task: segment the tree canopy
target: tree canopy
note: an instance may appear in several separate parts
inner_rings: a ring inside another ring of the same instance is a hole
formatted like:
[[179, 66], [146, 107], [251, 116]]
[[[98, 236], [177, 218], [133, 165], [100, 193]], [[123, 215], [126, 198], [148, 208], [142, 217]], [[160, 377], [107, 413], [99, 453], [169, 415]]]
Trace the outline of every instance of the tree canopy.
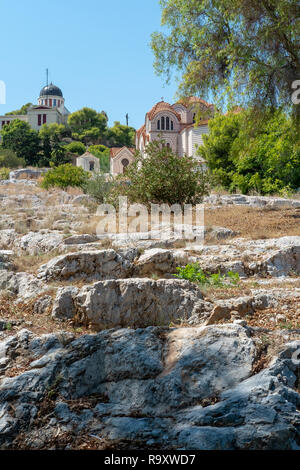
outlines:
[[28, 123], [20, 120], [16, 119], [9, 124], [3, 127], [1, 132], [2, 136], [2, 146], [3, 148], [12, 150], [19, 158], [24, 158], [27, 165], [37, 165], [39, 158], [40, 141], [39, 137], [38, 132], [32, 129]]
[[[231, 98], [235, 97], [236, 102], [262, 108], [267, 106], [292, 108], [292, 83], [300, 77], [300, 4], [298, 0], [160, 0], [162, 8], [162, 25], [167, 28], [167, 33], [157, 32], [152, 35], [152, 46], [155, 56], [155, 68], [158, 73], [170, 78], [171, 71], [175, 69], [182, 75], [180, 91], [183, 95], [200, 94], [205, 98], [211, 93], [226, 93]], [[293, 106], [295, 114], [300, 117], [300, 106]]]
[[134, 144], [135, 133], [135, 129], [132, 127], [120, 124], [120, 121], [115, 121], [114, 126], [108, 129], [107, 136], [107, 140], [110, 147], [124, 147], [122, 146], [132, 147]]
[[28, 103], [24, 105], [18, 110], [12, 111], [5, 114], [7, 115], [26, 115], [28, 110], [34, 104], [30, 103]]
[[243, 193], [254, 192], [265, 194], [281, 192], [284, 194], [288, 191], [296, 191], [300, 186], [300, 146], [291, 123], [291, 118], [280, 110], [276, 111], [266, 110], [266, 120], [260, 122], [260, 128], [253, 128], [249, 119], [249, 111], [236, 114], [232, 112], [225, 115], [218, 115], [209, 122], [210, 133], [204, 137], [204, 145], [198, 148], [199, 155], [205, 159], [211, 172], [214, 176], [216, 183], [231, 191], [239, 190]]
[[86, 107], [83, 108], [69, 115], [68, 120], [68, 124], [72, 132], [73, 137], [77, 140], [79, 140], [85, 143], [102, 143], [99, 141], [103, 140], [107, 129], [107, 116], [105, 112], [98, 113], [96, 110]]

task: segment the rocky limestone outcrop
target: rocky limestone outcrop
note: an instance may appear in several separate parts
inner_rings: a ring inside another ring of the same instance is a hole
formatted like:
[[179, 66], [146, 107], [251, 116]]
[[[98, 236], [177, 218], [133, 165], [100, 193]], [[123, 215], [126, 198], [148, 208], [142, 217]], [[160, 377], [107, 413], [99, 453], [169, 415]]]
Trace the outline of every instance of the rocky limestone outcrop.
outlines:
[[[0, 342], [0, 449], [24, 448], [29, 449], [64, 448], [62, 436], [70, 435], [67, 448], [75, 448], [79, 437], [96, 436], [97, 440], [112, 441], [116, 451], [120, 444], [132, 450], [137, 443], [145, 448], [185, 449], [189, 450], [248, 449], [282, 450], [299, 449], [300, 425], [300, 396], [296, 389], [299, 371], [295, 356], [300, 347], [300, 340], [287, 344], [267, 368], [253, 375], [253, 368], [256, 358], [256, 348], [251, 336], [251, 330], [237, 325], [229, 325], [174, 329], [154, 327], [134, 330], [128, 329], [104, 331], [95, 335], [86, 335], [76, 339], [66, 332], [37, 336], [25, 330]], [[17, 362], [22, 369], [13, 376], [9, 372]]]
[[9, 271], [4, 270], [0, 270], [0, 291], [4, 291], [13, 297], [18, 299], [20, 301], [25, 301], [38, 296], [40, 294], [48, 289], [47, 285], [33, 275], [25, 272], [19, 272], [17, 273]]
[[117, 279], [129, 276], [132, 268], [131, 262], [113, 250], [101, 250], [97, 251], [84, 251], [65, 254], [54, 258], [46, 264], [41, 266], [38, 272], [38, 278], [49, 281], [52, 280], [70, 280], [81, 279], [90, 280]]
[[55, 319], [67, 319], [72, 318], [76, 315], [83, 318], [97, 328], [128, 327], [145, 327], [149, 325], [168, 325], [173, 321], [185, 321], [195, 314], [199, 320], [208, 316], [207, 307], [200, 291], [195, 285], [183, 280], [157, 280], [133, 278], [134, 279], [113, 280], [101, 281], [84, 287], [80, 290], [74, 287], [59, 288], [54, 304], [52, 314]]
[[25, 252], [31, 255], [37, 255], [37, 254], [49, 252], [58, 247], [63, 240], [63, 234], [59, 232], [44, 230], [37, 232], [30, 232], [15, 241], [15, 247], [20, 249]]

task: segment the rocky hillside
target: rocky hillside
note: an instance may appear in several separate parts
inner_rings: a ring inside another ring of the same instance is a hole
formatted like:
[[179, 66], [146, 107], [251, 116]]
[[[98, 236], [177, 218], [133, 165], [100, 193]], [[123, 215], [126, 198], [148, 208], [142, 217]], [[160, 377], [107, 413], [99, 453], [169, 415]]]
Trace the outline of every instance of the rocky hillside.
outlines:
[[[0, 248], [0, 449], [300, 449], [300, 361], [300, 200], [238, 196], [211, 196], [206, 199], [205, 230], [206, 243], [202, 245], [178, 235], [174, 226], [170, 235], [166, 227], [157, 227], [151, 238], [139, 233], [97, 238], [95, 204], [84, 195], [59, 191], [45, 192], [35, 186], [22, 183], [9, 183], [1, 188]], [[239, 281], [231, 285], [205, 286], [175, 277], [176, 268], [195, 263], [208, 273], [239, 273]], [[195, 239], [200, 228], [192, 227]]]

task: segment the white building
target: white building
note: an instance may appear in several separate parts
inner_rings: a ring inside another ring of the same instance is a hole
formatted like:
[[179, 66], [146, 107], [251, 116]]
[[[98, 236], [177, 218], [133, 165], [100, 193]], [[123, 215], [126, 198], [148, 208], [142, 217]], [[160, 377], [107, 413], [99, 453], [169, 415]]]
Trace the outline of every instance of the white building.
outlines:
[[30, 107], [26, 115], [8, 115], [0, 116], [0, 131], [4, 126], [17, 119], [28, 122], [32, 129], [39, 130], [45, 124], [50, 124], [54, 123], [61, 124], [66, 124], [69, 113], [65, 106], [65, 101], [61, 89], [51, 83], [50, 85], [46, 85], [41, 91], [38, 100], [38, 105]]
[[82, 155], [81, 156], [76, 158], [76, 166], [83, 168], [86, 171], [94, 172], [99, 173], [100, 171], [100, 163], [99, 158], [95, 157], [94, 155], [87, 151]]
[[120, 148], [114, 147], [110, 149], [110, 173], [114, 175], [121, 174], [123, 174], [126, 169], [127, 166], [132, 163], [134, 159], [135, 149], [133, 148], [124, 147]]
[[[183, 101], [178, 102], [172, 105], [166, 102], [162, 101], [153, 106], [151, 110], [145, 115], [145, 122], [141, 128], [136, 132], [136, 149], [140, 151], [143, 156], [146, 156], [146, 147], [149, 142], [162, 139], [165, 141], [165, 145], [170, 147], [174, 152], [180, 156], [191, 156], [197, 159], [202, 163], [201, 158], [197, 156], [197, 150], [199, 146], [203, 145], [203, 135], [209, 133], [208, 122], [214, 113], [214, 106], [197, 97], [191, 97]], [[134, 159], [134, 150], [124, 147], [111, 149], [111, 174], [120, 174], [124, 172], [124, 168]], [[196, 115], [200, 110], [202, 118], [199, 123], [195, 124], [196, 119]]]
[[[208, 124], [208, 120], [213, 116], [214, 106], [197, 97], [190, 97], [184, 101], [178, 102], [172, 105], [163, 101], [156, 104], [146, 115], [144, 125], [136, 132], [136, 147], [144, 156], [147, 143], [160, 139], [164, 140], [167, 146], [171, 147], [172, 151], [180, 156], [191, 156], [197, 158], [197, 148], [203, 144], [203, 134], [209, 133]], [[200, 110], [203, 117], [196, 127], [195, 121], [196, 113]]]

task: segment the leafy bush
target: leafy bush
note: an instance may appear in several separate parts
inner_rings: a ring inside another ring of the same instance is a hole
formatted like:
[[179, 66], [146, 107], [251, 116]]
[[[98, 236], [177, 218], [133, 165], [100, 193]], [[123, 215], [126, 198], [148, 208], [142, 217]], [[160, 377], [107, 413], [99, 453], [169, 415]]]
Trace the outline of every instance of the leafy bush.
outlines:
[[25, 160], [22, 158], [17, 157], [17, 156], [12, 150], [8, 149], [0, 149], [0, 167], [13, 168], [24, 167], [26, 164]]
[[2, 167], [1, 169], [0, 167], [0, 180], [5, 180], [9, 179], [10, 170], [11, 169], [7, 168]]
[[165, 142], [162, 140], [149, 143], [146, 148], [147, 157], [143, 158], [141, 154], [137, 153], [134, 162], [127, 167], [126, 174], [118, 177], [110, 195], [110, 202], [116, 204], [117, 196], [122, 195], [127, 196], [130, 202], [147, 204], [152, 203], [183, 204], [195, 204], [200, 203], [204, 195], [208, 193], [209, 187], [208, 177], [199, 166], [196, 160], [190, 157], [186, 157], [182, 158], [172, 152], [170, 148], [165, 146]]
[[199, 148], [199, 155], [205, 159], [214, 177], [216, 182], [232, 192], [237, 190], [243, 193], [255, 192], [265, 194], [285, 191], [296, 190], [300, 185], [300, 145], [296, 138], [297, 133], [291, 120], [281, 110], [275, 112], [269, 110], [263, 115], [258, 115], [255, 122], [255, 115], [250, 111], [237, 114], [232, 112], [225, 116], [217, 116], [209, 122], [210, 134], [204, 137], [204, 146]]
[[231, 271], [227, 272], [224, 276], [219, 273], [212, 274], [210, 273], [205, 273], [200, 267], [199, 263], [191, 263], [193, 264], [188, 264], [184, 267], [177, 267], [178, 274], [175, 274], [174, 276], [181, 279], [185, 279], [191, 282], [199, 283], [203, 286], [222, 287], [232, 287], [237, 285], [240, 279], [239, 274]]
[[84, 154], [86, 150], [86, 149], [85, 145], [81, 142], [74, 141], [69, 144], [65, 146], [66, 151], [80, 156]]
[[111, 179], [108, 180], [102, 172], [97, 174], [93, 175], [90, 179], [86, 181], [83, 187], [84, 192], [96, 199], [100, 203], [104, 203], [110, 191], [112, 184]]
[[58, 187], [62, 188], [73, 187], [84, 187], [90, 175], [89, 173], [85, 171], [80, 167], [76, 167], [69, 163], [67, 163], [56, 167], [47, 172], [44, 177], [41, 183], [41, 187], [45, 189], [49, 189], [51, 187]]

